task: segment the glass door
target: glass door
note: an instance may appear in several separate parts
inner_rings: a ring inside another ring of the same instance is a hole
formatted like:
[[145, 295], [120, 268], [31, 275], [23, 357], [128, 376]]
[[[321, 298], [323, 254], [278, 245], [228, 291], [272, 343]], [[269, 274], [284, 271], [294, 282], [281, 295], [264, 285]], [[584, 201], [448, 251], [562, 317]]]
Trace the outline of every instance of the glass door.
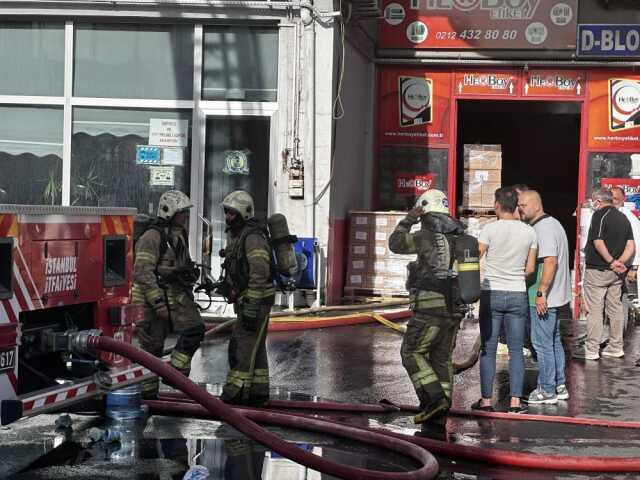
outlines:
[[[271, 116], [247, 116], [207, 116], [205, 120], [205, 132], [204, 155], [205, 159], [203, 216], [211, 221], [211, 241], [203, 240], [204, 251], [203, 262], [210, 265], [212, 276], [218, 277], [220, 269], [219, 252], [225, 243], [225, 224], [223, 211], [221, 204], [225, 196], [235, 190], [242, 189], [251, 194], [255, 204], [255, 214], [261, 221], [266, 221], [268, 206], [270, 139], [270, 130]], [[210, 255], [206, 254], [209, 249]]]

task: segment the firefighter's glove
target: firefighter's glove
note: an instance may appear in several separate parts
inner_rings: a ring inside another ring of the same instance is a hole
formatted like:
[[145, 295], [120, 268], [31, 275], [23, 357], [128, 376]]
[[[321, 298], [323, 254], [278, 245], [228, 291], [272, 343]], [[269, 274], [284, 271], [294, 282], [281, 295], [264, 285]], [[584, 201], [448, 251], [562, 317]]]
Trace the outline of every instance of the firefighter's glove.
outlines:
[[169, 309], [168, 309], [167, 305], [163, 303], [164, 304], [160, 304], [155, 307], [156, 318], [159, 320], [164, 321], [168, 321], [170, 317]]
[[250, 331], [257, 331], [259, 324], [259, 315], [261, 306], [259, 302], [248, 300], [243, 300], [241, 307], [241, 311], [243, 324], [246, 329]]
[[420, 222], [420, 217], [424, 214], [424, 210], [422, 206], [418, 206], [413, 208], [407, 213], [406, 218], [411, 224], [415, 224]]

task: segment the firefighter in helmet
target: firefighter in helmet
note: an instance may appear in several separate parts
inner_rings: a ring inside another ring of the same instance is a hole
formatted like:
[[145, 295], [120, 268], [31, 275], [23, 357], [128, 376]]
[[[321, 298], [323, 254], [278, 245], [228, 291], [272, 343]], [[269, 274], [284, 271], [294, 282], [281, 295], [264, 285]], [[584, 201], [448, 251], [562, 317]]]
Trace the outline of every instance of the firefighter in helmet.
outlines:
[[[462, 315], [456, 293], [457, 284], [452, 281], [451, 274], [453, 263], [452, 237], [464, 233], [464, 226], [449, 215], [448, 201], [444, 193], [438, 190], [429, 190], [419, 197], [415, 205], [397, 226], [389, 239], [389, 247], [392, 252], [400, 254], [417, 254], [417, 261], [410, 263], [407, 282], [413, 314], [408, 324], [401, 348], [402, 362], [412, 382], [420, 402], [421, 412], [413, 420], [418, 423], [444, 415], [450, 409], [453, 377], [452, 354], [459, 325]], [[421, 229], [411, 233], [413, 225], [421, 222]]]
[[[188, 229], [189, 210], [193, 205], [188, 196], [178, 190], [171, 190], [162, 194], [159, 201], [157, 218], [136, 241], [133, 280], [132, 303], [144, 304], [145, 315], [143, 321], [137, 325], [137, 333], [142, 349], [158, 357], [163, 356], [165, 338], [171, 330], [178, 334], [177, 342], [171, 354], [171, 365], [186, 376], [189, 376], [192, 356], [199, 347], [204, 335], [204, 325], [194, 299], [193, 286], [198, 278], [198, 271], [191, 259], [188, 248]], [[147, 399], [157, 396], [159, 386], [158, 377], [143, 382], [143, 394]]]
[[266, 342], [267, 327], [271, 308], [274, 302], [275, 290], [273, 283], [274, 275], [271, 248], [264, 229], [254, 216], [254, 203], [252, 198], [246, 191], [238, 190], [226, 196], [222, 203], [225, 215], [227, 242], [225, 249], [219, 253], [224, 259], [225, 283], [228, 287], [228, 301], [233, 304], [237, 316], [228, 349], [229, 371], [221, 397], [223, 401], [230, 403], [253, 405], [261, 405], [269, 399], [269, 375]]

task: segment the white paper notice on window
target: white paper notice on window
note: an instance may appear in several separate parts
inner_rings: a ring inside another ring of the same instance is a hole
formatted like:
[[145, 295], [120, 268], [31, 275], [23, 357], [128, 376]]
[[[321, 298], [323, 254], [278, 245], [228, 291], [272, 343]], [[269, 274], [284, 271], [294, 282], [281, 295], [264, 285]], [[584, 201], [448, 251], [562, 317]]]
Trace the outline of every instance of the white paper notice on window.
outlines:
[[150, 179], [149, 184], [152, 186], [174, 186], [174, 166], [149, 166]]
[[149, 120], [149, 145], [167, 147], [188, 147], [188, 120], [166, 119], [155, 119], [153, 118]]
[[162, 149], [162, 165], [168, 165], [183, 166], [184, 162], [184, 149], [181, 147], [167, 147]]

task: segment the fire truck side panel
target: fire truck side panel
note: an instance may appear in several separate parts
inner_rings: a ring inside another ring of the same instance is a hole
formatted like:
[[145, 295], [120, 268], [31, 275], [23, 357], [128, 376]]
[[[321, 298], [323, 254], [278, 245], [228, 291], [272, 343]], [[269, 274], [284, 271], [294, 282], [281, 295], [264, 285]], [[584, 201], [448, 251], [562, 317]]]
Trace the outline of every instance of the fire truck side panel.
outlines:
[[0, 304], [0, 399], [13, 400], [17, 398], [18, 340], [18, 318], [21, 307], [13, 292], [18, 284], [18, 278], [22, 280], [15, 265], [16, 237], [18, 233], [17, 219], [14, 214], [0, 215], [0, 267], [3, 271], [1, 276], [3, 283], [1, 287], [2, 297]]

